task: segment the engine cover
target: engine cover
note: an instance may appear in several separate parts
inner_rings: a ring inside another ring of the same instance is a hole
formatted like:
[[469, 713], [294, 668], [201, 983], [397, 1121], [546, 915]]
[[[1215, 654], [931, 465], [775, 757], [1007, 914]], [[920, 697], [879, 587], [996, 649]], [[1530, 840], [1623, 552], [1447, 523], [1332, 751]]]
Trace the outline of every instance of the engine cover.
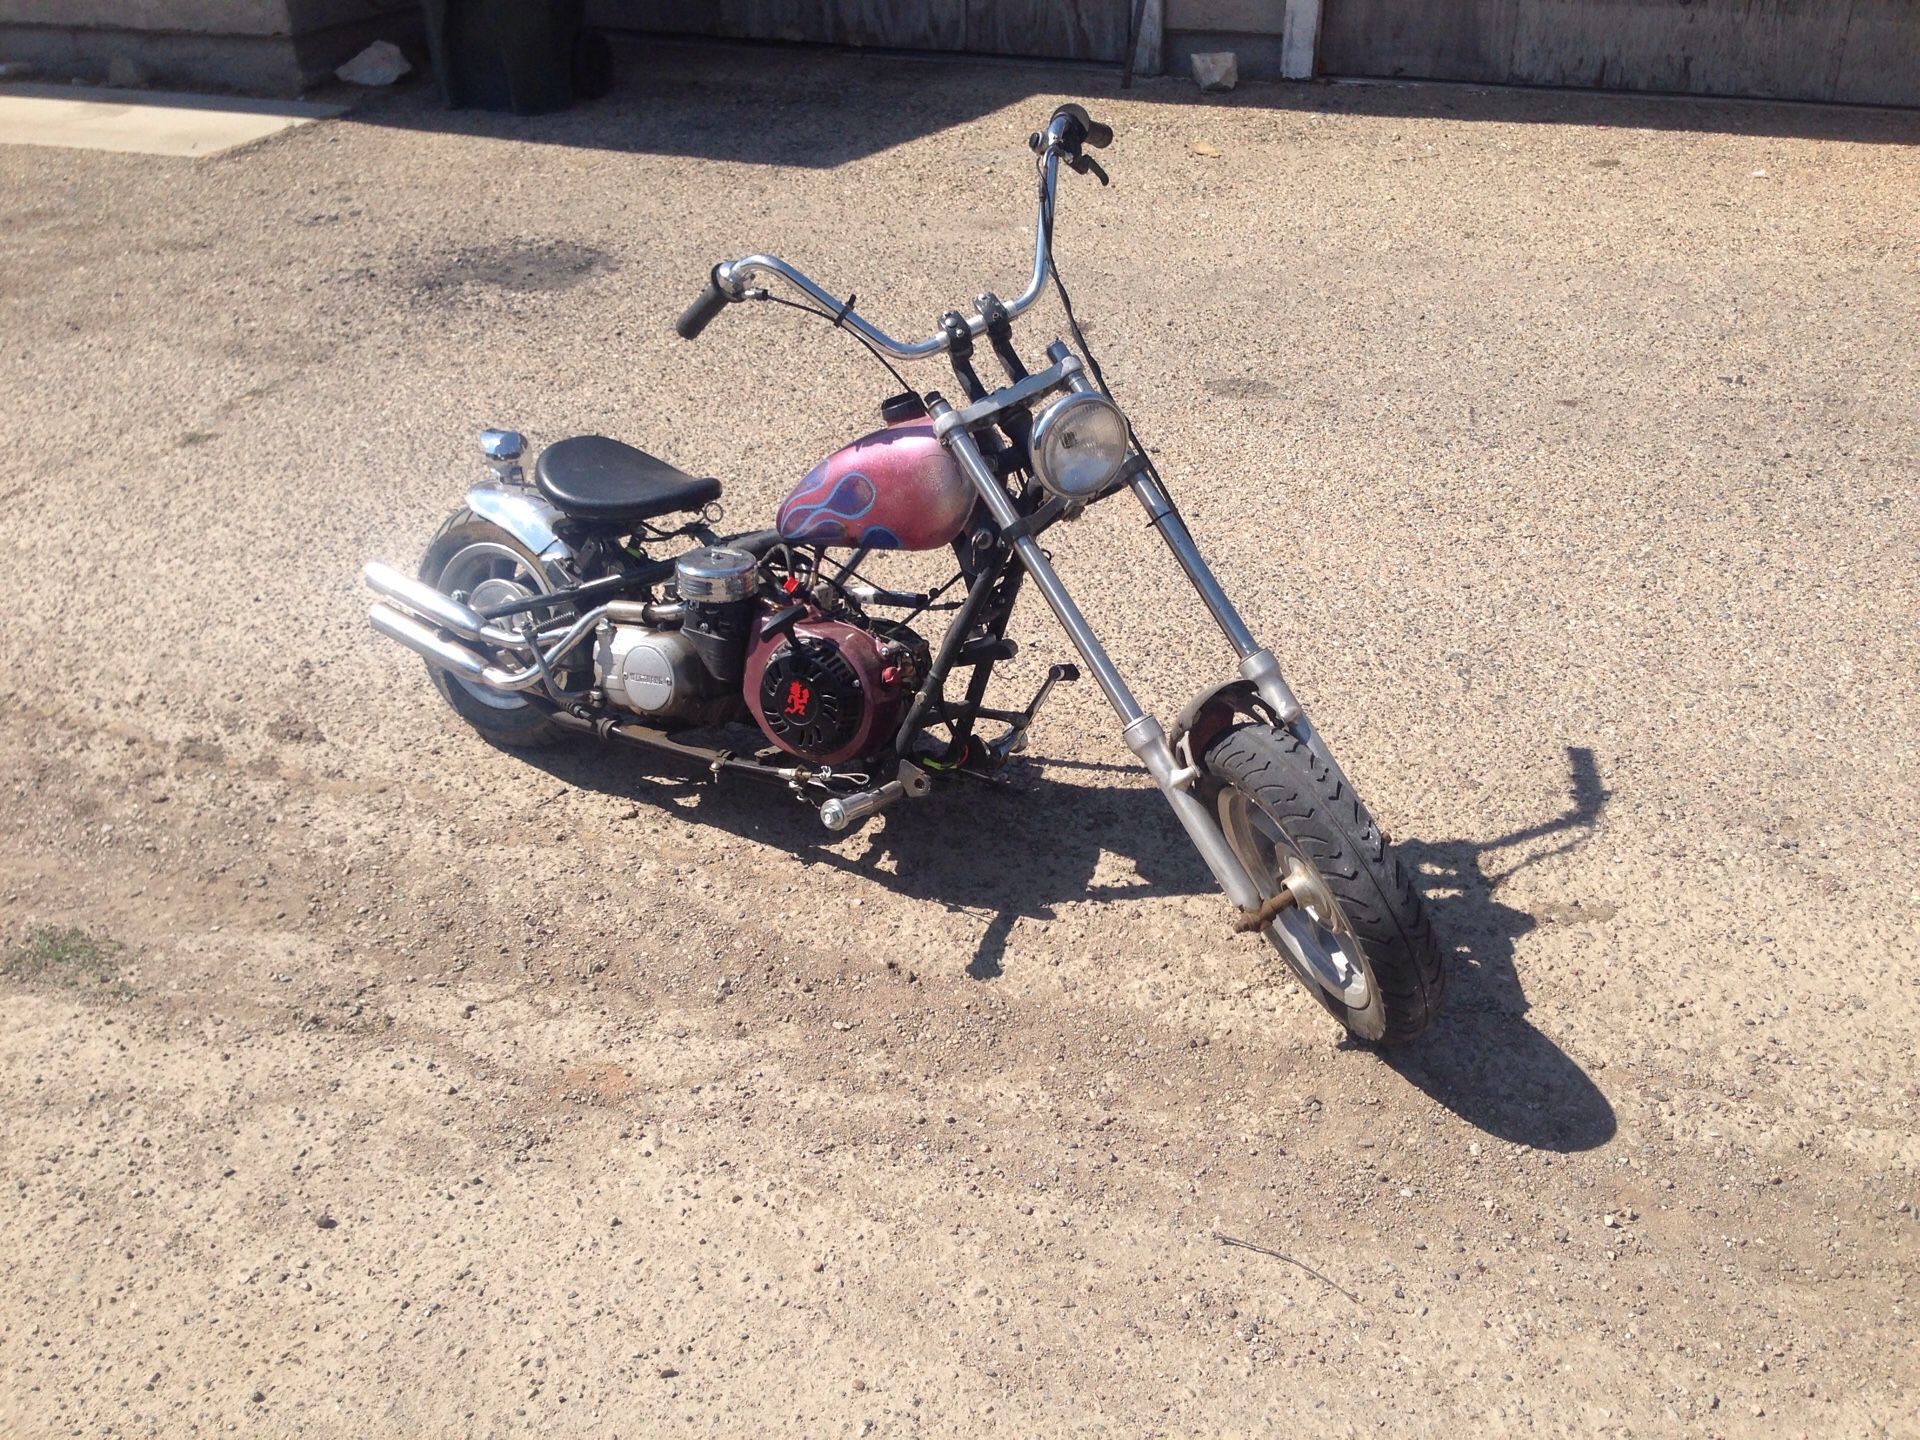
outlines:
[[608, 701], [656, 721], [698, 722], [711, 720], [731, 703], [704, 665], [692, 639], [679, 630], [620, 624], [604, 630], [595, 651], [597, 679]]
[[885, 642], [865, 628], [816, 614], [806, 616], [775, 636], [754, 636], [748, 653], [743, 688], [749, 708], [766, 737], [782, 750], [821, 765], [836, 764], [868, 753], [884, 740], [903, 714], [906, 688], [897, 666], [887, 663]]

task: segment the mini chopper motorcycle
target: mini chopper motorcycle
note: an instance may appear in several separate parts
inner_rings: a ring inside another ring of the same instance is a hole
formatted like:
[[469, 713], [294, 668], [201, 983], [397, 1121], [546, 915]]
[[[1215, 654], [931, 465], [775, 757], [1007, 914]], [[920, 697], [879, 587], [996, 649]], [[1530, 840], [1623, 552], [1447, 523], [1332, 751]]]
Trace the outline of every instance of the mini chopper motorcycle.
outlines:
[[[760, 253], [717, 265], [675, 329], [691, 341], [730, 303], [771, 300], [820, 314], [858, 339], [884, 364], [945, 358], [958, 386], [954, 399], [907, 387], [880, 406], [884, 426], [819, 463], [784, 499], [771, 529], [722, 536], [714, 531], [720, 486], [611, 438], [579, 435], [548, 446], [526, 481], [517, 433], [483, 432], [492, 479], [473, 488], [430, 544], [416, 579], [370, 563], [373, 627], [424, 657], [436, 687], [464, 721], [503, 747], [544, 746], [577, 731], [690, 759], [720, 777], [753, 776], [801, 796], [835, 832], [964, 777], [989, 777], [1026, 744], [1029, 725], [1053, 688], [1081, 678], [1076, 665], [1055, 664], [1024, 710], [985, 704], [993, 668], [1016, 653], [1006, 631], [1024, 585], [1037, 587], [1119, 720], [1122, 733], [1231, 902], [1235, 930], [1264, 934], [1311, 993], [1357, 1037], [1377, 1044], [1408, 1040], [1428, 1026], [1444, 994], [1442, 962], [1416, 888], [1283, 677], [1274, 655], [1255, 639], [1200, 553], [1153, 463], [1109, 393], [1054, 263], [1052, 240], [1059, 168], [1108, 180], [1092, 154], [1114, 138], [1079, 105], [1062, 105], [1029, 143], [1036, 156], [1038, 211], [1032, 279], [1015, 300], [984, 294], [920, 342], [896, 341], [784, 260]], [[1192, 698], [1168, 732], [1135, 698], [1039, 543], [1048, 527], [1088, 515], [1123, 490], [1136, 496], [1235, 652], [1237, 673]], [[957, 573], [923, 592], [886, 589], [860, 572], [878, 551], [952, 549]], [[1051, 342], [1042, 368], [1030, 371], [1013, 344], [1013, 325], [1053, 282], [1076, 346]], [[1007, 379], [990, 390], [973, 364], [982, 340]], [[740, 750], [699, 740], [750, 723], [759, 732]], [[944, 614], [944, 634], [924, 635], [914, 623]]]

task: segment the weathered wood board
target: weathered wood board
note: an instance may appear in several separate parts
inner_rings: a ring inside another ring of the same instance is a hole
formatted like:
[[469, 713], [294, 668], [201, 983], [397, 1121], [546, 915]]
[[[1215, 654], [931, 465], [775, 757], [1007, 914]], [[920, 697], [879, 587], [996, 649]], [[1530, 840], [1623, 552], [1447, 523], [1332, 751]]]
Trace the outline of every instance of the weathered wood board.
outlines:
[[1321, 73], [1390, 76], [1886, 104], [1920, 104], [1920, 0], [1325, 0], [1320, 55]]
[[963, 48], [970, 51], [1118, 63], [1124, 54], [1131, 0], [968, 0], [966, 31]]
[[1324, 0], [1318, 70], [1324, 74], [1494, 81], [1510, 79], [1514, 13], [1519, 0]]
[[908, 5], [889, 0], [673, 0], [598, 0], [593, 13], [597, 23], [676, 33], [895, 48], [1019, 55], [1119, 63], [1124, 51], [1131, 0], [920, 0]]
[[752, 39], [933, 50], [964, 49], [968, 0], [920, 0], [906, 6], [885, 0], [683, 0], [599, 0], [592, 17], [599, 23], [673, 33]]

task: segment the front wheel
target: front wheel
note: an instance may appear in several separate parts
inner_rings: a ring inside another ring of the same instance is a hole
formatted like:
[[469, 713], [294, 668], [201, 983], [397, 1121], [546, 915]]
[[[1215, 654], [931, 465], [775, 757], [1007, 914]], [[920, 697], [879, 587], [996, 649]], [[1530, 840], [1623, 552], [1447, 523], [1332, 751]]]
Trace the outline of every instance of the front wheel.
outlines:
[[1441, 1007], [1445, 978], [1441, 958], [1418, 891], [1357, 794], [1299, 739], [1283, 729], [1251, 722], [1224, 731], [1205, 751], [1201, 789], [1231, 845], [1266, 899], [1288, 892], [1293, 902], [1278, 911], [1263, 931], [1310, 993], [1354, 1035], [1371, 1043], [1392, 1044], [1412, 1039], [1424, 1030]]

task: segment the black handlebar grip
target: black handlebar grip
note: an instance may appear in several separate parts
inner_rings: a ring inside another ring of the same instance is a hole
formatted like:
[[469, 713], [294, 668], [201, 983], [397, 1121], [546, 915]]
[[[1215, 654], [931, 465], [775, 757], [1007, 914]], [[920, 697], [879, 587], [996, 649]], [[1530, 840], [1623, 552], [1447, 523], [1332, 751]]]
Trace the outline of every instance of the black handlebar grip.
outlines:
[[730, 298], [719, 286], [714, 275], [710, 275], [706, 288], [683, 312], [675, 323], [676, 333], [684, 340], [695, 339], [729, 302]]
[[1083, 144], [1103, 149], [1114, 139], [1111, 127], [1093, 120], [1081, 105], [1069, 103], [1057, 107], [1051, 120], [1056, 123], [1065, 117], [1068, 123], [1060, 135], [1067, 146], [1076, 150]]

